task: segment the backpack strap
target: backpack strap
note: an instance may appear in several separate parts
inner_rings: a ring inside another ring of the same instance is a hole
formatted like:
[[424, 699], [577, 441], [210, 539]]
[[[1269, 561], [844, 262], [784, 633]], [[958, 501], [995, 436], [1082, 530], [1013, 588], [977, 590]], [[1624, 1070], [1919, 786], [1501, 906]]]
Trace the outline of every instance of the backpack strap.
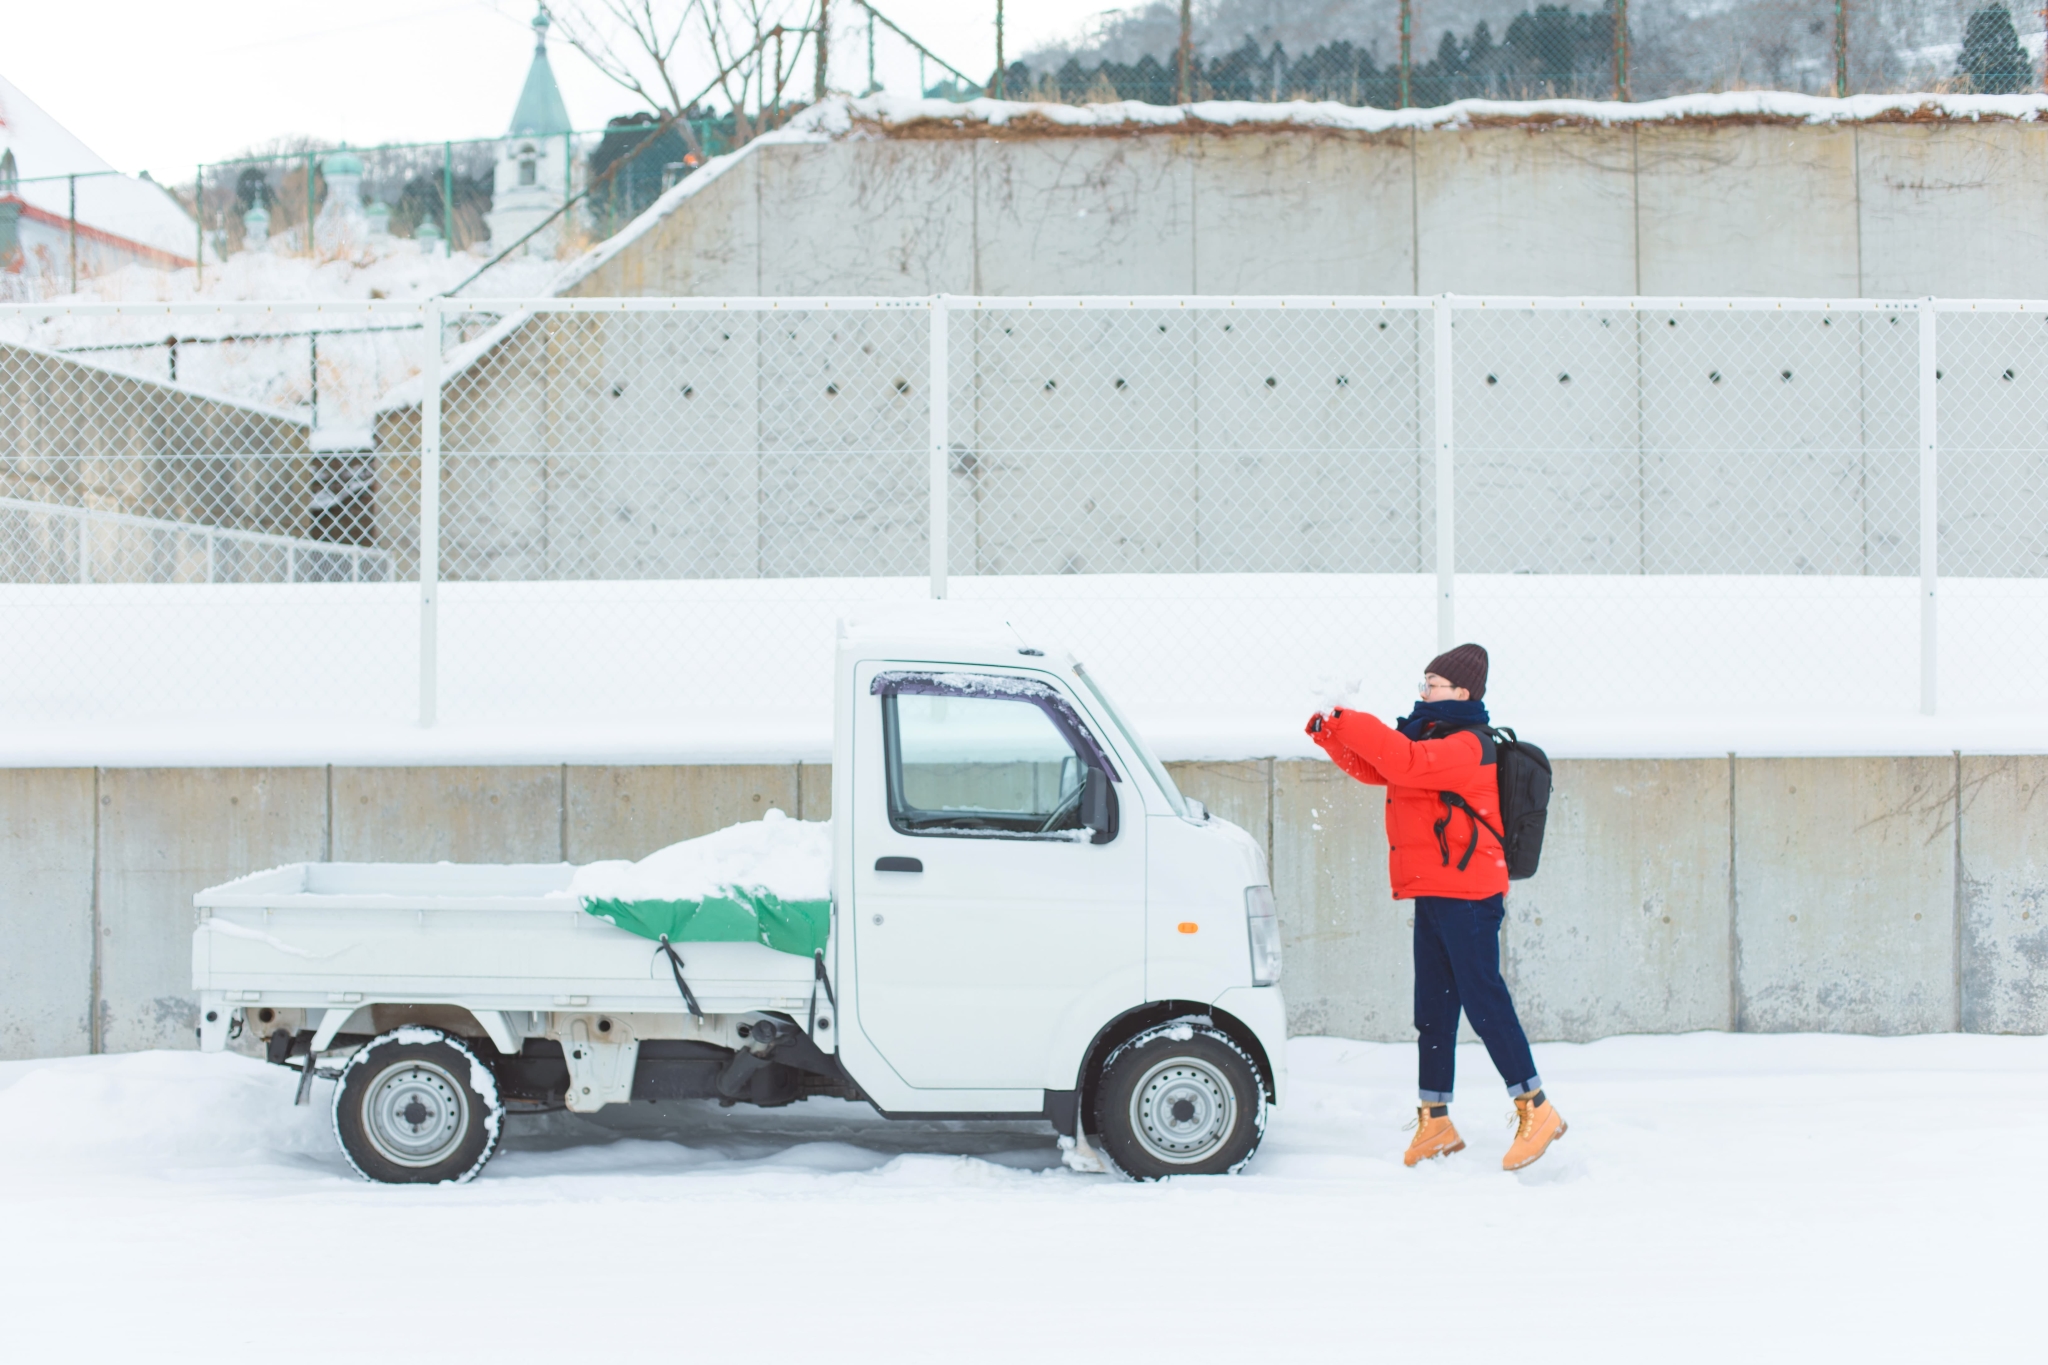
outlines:
[[1425, 734], [1425, 739], [1445, 739], [1460, 733], [1472, 733], [1480, 740], [1482, 765], [1497, 761], [1496, 749], [1504, 733], [1510, 742], [1514, 741], [1512, 731], [1501, 731], [1479, 722], [1432, 722]]
[[[1482, 819], [1457, 792], [1439, 791], [1439, 798], [1445, 807], [1444, 815], [1432, 826], [1439, 846], [1442, 865], [1450, 866], [1449, 847], [1446, 831], [1454, 810], [1464, 810], [1470, 822], [1470, 839], [1467, 847], [1457, 864], [1457, 870], [1466, 871], [1476, 850], [1479, 828], [1483, 827], [1499, 841], [1504, 851], [1506, 846], [1504, 835]], [[1513, 730], [1497, 730], [1482, 723], [1444, 725], [1432, 738], [1443, 738], [1455, 733], [1472, 732], [1480, 738], [1483, 764], [1490, 746], [1496, 746], [1504, 734], [1510, 743], [1516, 742]]]
[[1449, 849], [1445, 834], [1453, 809], [1464, 810], [1470, 823], [1470, 840], [1456, 867], [1461, 872], [1466, 870], [1476, 850], [1479, 829], [1483, 827], [1499, 841], [1504, 851], [1506, 846], [1504, 835], [1487, 822], [1457, 792], [1441, 791], [1438, 796], [1446, 808], [1444, 816], [1435, 823], [1434, 827], [1444, 866], [1449, 866]]

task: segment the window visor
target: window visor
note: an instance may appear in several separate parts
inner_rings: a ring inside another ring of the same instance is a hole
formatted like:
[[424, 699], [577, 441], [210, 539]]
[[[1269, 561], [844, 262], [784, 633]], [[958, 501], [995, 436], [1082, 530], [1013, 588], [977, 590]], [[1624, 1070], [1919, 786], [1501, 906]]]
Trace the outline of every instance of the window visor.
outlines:
[[1033, 679], [1007, 675], [958, 672], [884, 672], [873, 679], [871, 695], [929, 695], [998, 698], [1031, 702], [1045, 712], [1070, 743], [1113, 781], [1123, 781], [1116, 766], [1068, 700], [1052, 685]]

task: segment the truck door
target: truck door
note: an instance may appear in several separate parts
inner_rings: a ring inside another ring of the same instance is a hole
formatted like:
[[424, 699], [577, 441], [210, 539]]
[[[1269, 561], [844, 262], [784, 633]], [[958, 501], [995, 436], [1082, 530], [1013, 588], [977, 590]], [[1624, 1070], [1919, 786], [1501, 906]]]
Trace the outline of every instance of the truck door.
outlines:
[[1069, 696], [1046, 675], [955, 670], [923, 672], [866, 664], [858, 675], [854, 740], [853, 912], [858, 976], [857, 1019], [868, 1040], [909, 1086], [923, 1089], [1071, 1088], [1084, 1046], [1106, 1019], [1144, 998], [1144, 818], [1137, 795]]

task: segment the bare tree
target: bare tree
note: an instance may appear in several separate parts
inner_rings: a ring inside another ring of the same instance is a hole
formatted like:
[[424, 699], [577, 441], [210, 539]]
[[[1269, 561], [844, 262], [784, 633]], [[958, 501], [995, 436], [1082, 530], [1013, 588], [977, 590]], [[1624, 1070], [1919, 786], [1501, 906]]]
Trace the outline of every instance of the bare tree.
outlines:
[[697, 59], [707, 58], [715, 75], [712, 82], [734, 114], [736, 142], [744, 143], [765, 126], [767, 110], [780, 104], [822, 0], [568, 0], [551, 13], [563, 37], [605, 76], [638, 98], [660, 117], [675, 120], [694, 153], [703, 151], [684, 114], [688, 79], [683, 72]]

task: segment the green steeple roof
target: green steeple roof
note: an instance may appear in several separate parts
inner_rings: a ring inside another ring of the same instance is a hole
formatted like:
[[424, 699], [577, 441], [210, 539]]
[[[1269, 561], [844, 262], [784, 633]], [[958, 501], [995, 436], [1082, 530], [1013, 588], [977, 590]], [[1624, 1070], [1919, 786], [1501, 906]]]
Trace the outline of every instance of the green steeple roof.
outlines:
[[572, 131], [570, 120], [552, 72], [545, 46], [550, 20], [543, 5], [531, 23], [537, 36], [534, 56], [509, 128], [509, 136], [536, 136], [557, 135]]

